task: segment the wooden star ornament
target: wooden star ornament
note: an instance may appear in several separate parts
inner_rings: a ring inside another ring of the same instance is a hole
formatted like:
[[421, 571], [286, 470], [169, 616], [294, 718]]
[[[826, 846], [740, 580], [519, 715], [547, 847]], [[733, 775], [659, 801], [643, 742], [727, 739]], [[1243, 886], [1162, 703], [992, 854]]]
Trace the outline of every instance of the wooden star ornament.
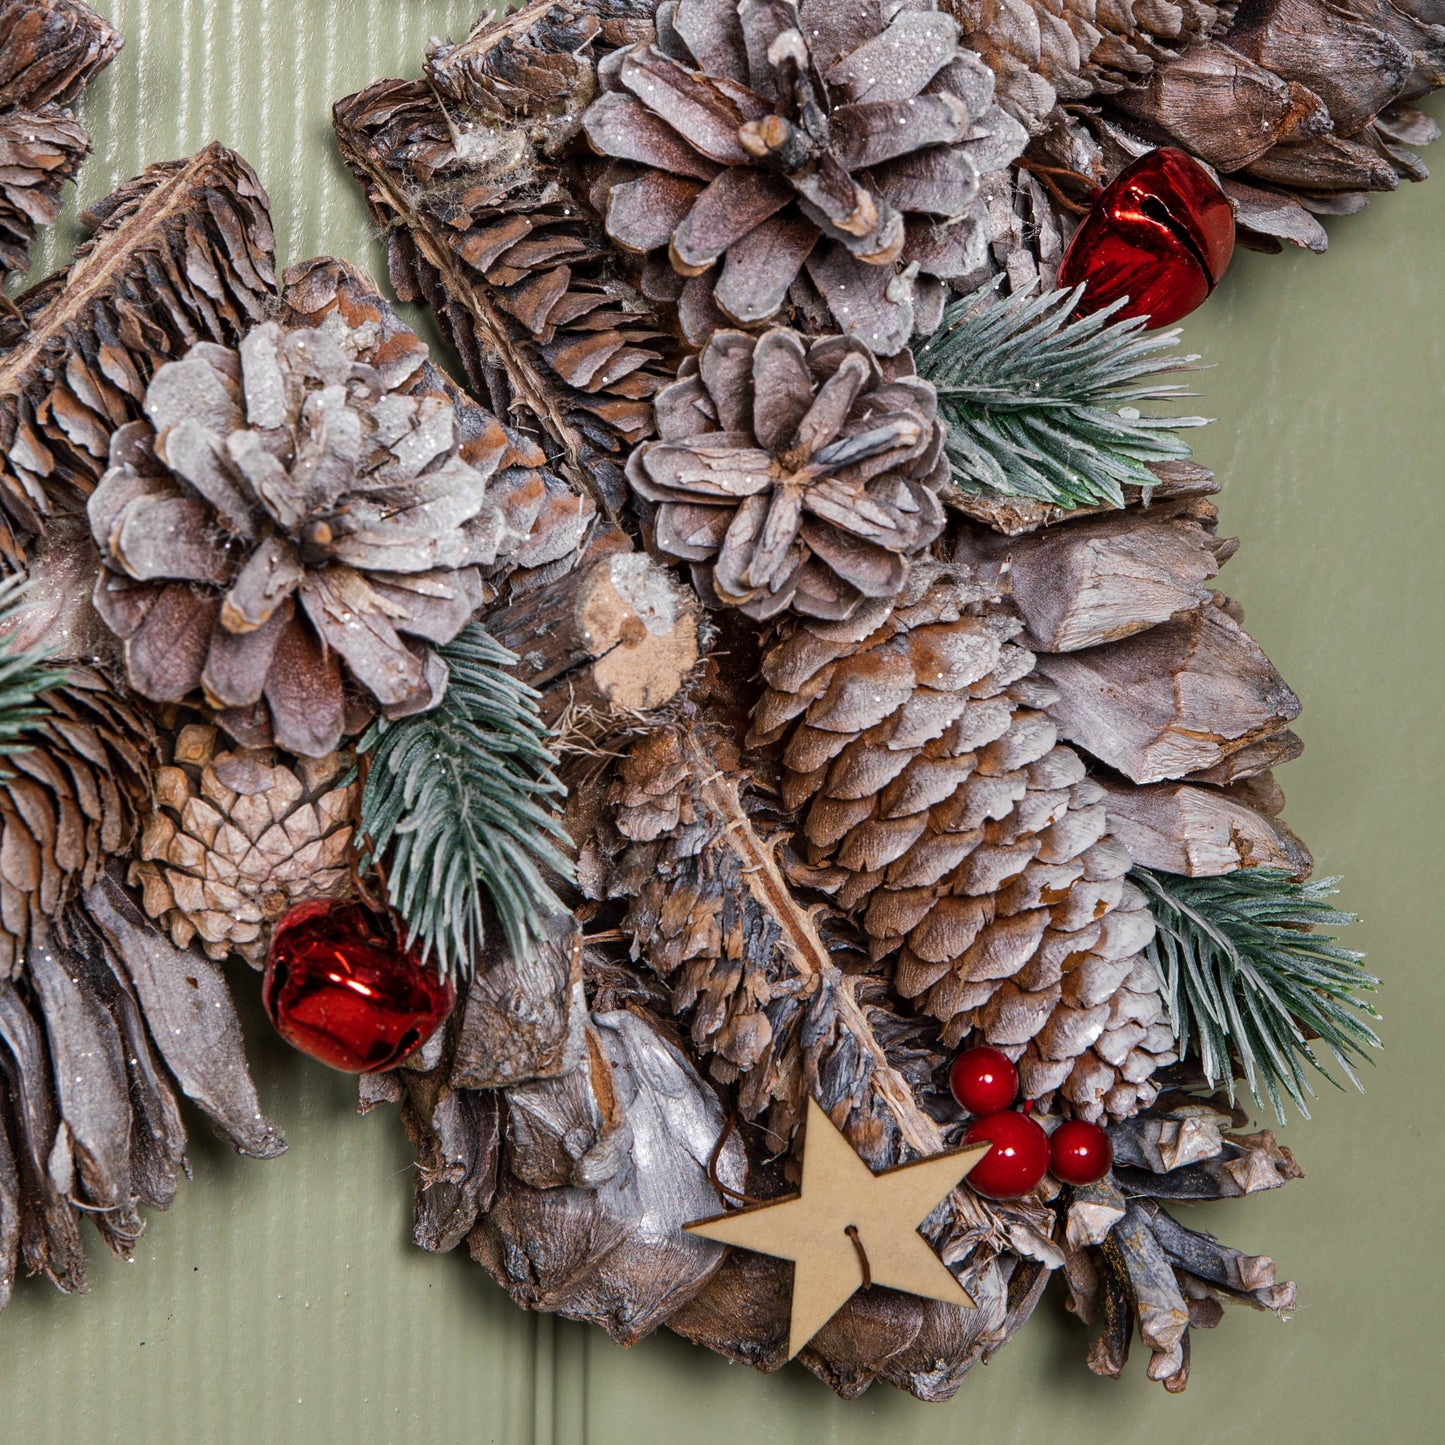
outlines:
[[852, 1147], [819, 1104], [808, 1099], [800, 1194], [791, 1198], [751, 1206], [683, 1226], [691, 1234], [794, 1262], [788, 1359], [793, 1358], [857, 1290], [870, 1283], [960, 1306], [973, 1306], [973, 1301], [917, 1229], [989, 1150], [987, 1141], [875, 1174]]

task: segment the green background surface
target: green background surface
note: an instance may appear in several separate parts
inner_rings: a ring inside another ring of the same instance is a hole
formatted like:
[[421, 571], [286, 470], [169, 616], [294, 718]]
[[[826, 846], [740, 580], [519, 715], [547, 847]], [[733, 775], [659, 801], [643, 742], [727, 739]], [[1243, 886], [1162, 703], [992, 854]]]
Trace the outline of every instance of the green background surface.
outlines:
[[[238, 1160], [195, 1129], [195, 1179], [170, 1213], [152, 1219], [131, 1266], [92, 1250], [92, 1295], [67, 1299], [30, 1280], [0, 1320], [0, 1441], [304, 1441], [311, 1445], [381, 1442], [758, 1442], [1231, 1440], [1412, 1442], [1443, 1439], [1439, 1051], [1445, 1019], [1439, 872], [1442, 766], [1442, 438], [1445, 434], [1445, 300], [1441, 288], [1444, 179], [1377, 200], [1362, 216], [1332, 224], [1329, 255], [1239, 256], [1219, 292], [1186, 326], [1186, 342], [1214, 365], [1197, 380], [1214, 425], [1197, 447], [1225, 482], [1224, 526], [1245, 540], [1225, 579], [1257, 636], [1303, 699], [1306, 755], [1284, 772], [1291, 821], [1365, 920], [1351, 939], [1385, 977], [1386, 1052], [1365, 1097], [1328, 1092], [1311, 1121], [1285, 1131], [1309, 1176], [1286, 1190], [1201, 1211], [1191, 1218], [1299, 1280], [1301, 1307], [1290, 1323], [1236, 1309], [1215, 1333], [1195, 1333], [1193, 1381], [1180, 1399], [1147, 1381], [1138, 1355], [1119, 1384], [1086, 1372], [1086, 1334], [1054, 1302], [948, 1406], [925, 1406], [882, 1386], [846, 1405], [798, 1367], [764, 1378], [661, 1334], [626, 1352], [595, 1331], [522, 1313], [463, 1255], [434, 1258], [408, 1245], [411, 1159], [392, 1111], [357, 1118], [352, 1084], [282, 1049], [249, 999], [241, 1002], [264, 1104], [285, 1129], [291, 1152], [269, 1165]], [[142, 168], [219, 138], [245, 153], [270, 191], [283, 261], [331, 250], [381, 270], [381, 250], [329, 137], [329, 102], [381, 75], [416, 75], [428, 35], [464, 35], [478, 0], [101, 0], [127, 46], [80, 106], [96, 145], [79, 190], [91, 202]], [[57, 263], [76, 233], [72, 222], [44, 242], [37, 274]]]

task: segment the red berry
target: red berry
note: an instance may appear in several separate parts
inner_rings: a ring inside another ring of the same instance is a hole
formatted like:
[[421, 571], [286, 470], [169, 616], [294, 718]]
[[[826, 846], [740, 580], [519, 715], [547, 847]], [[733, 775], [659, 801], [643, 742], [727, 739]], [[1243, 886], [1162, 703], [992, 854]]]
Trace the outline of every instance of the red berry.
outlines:
[[1110, 1171], [1113, 1159], [1112, 1145], [1105, 1130], [1097, 1125], [1081, 1120], [1069, 1120], [1059, 1125], [1050, 1139], [1050, 1171], [1060, 1182], [1072, 1185], [1087, 1185], [1099, 1181]]
[[1019, 1112], [1003, 1111], [977, 1119], [969, 1127], [964, 1137], [967, 1144], [990, 1140], [993, 1147], [968, 1174], [966, 1182], [979, 1194], [998, 1200], [1017, 1198], [1032, 1191], [1041, 1182], [1049, 1167], [1049, 1137], [1037, 1123]]
[[406, 949], [395, 918], [355, 902], [322, 899], [299, 904], [280, 918], [272, 937], [262, 989], [262, 1002], [277, 1031], [299, 1050], [335, 1068], [354, 1073], [378, 1072], [396, 1066], [423, 1044], [450, 1013], [456, 996], [452, 984]]
[[1150, 329], [1167, 325], [1190, 313], [1206, 299], [1227, 268], [1234, 247], [1235, 225], [1231, 205], [1214, 180], [1194, 159], [1176, 148], [1161, 148], [1149, 152], [1128, 166], [1101, 192], [1067, 248], [1057, 276], [1061, 288], [1088, 284], [1077, 310], [1086, 315], [1126, 296], [1128, 300], [1112, 319], [1148, 316]]
[[1018, 1095], [1019, 1077], [1014, 1063], [1001, 1051], [991, 1047], [981, 1046], [967, 1049], [956, 1058], [950, 1070], [950, 1085], [953, 1096], [961, 1108], [972, 1114], [989, 1114], [1010, 1107]]

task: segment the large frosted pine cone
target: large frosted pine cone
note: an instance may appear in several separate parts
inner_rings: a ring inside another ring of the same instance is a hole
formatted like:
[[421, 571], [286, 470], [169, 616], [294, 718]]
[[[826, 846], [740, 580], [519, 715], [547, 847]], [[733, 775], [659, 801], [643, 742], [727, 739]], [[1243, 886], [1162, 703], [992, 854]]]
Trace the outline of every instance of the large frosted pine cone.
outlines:
[[292, 903], [345, 893], [351, 882], [350, 853], [360, 783], [340, 784], [353, 765], [344, 753], [324, 759], [288, 759], [270, 749], [225, 749], [214, 727], [192, 724], [180, 729], [168, 764], [157, 770], [152, 808], [144, 822], [129, 880], [140, 888], [146, 912], [166, 928], [179, 948], [197, 939], [210, 957], [221, 959], [233, 951], [258, 965], [264, 956], [271, 925]]
[[804, 879], [834, 894], [840, 906], [858, 917], [878, 956], [896, 954], [895, 988], [945, 1025], [946, 1043], [985, 1039], [1018, 1059], [1026, 1093], [1046, 1100], [1056, 1091], [1083, 1117], [1128, 1114], [1155, 1095], [1150, 1077], [1175, 1054], [1156, 978], [1142, 951], [1154, 930], [1143, 895], [1127, 879], [1130, 857], [1107, 833], [1103, 792], [1042, 710], [1051, 690], [1030, 676], [1035, 657], [1015, 641], [1019, 620], [992, 607], [988, 588], [951, 569], [920, 562], [892, 611], [874, 607], [843, 623], [790, 620], [764, 658], [765, 693], [754, 716], [753, 744], [782, 743], [784, 804], [800, 812]]
[[90, 525], [105, 566], [94, 595], [98, 612], [123, 641], [129, 681], [144, 697], [174, 703], [201, 694], [212, 708], [251, 717], [262, 711], [277, 744], [298, 755], [325, 758], [347, 730], [348, 700], [398, 716], [432, 707], [445, 689], [446, 666], [427, 644], [449, 642], [482, 599], [476, 566], [494, 561], [508, 534], [502, 514], [489, 500], [486, 482], [510, 447], [504, 430], [495, 420], [485, 445], [469, 437], [464, 461], [450, 401], [435, 395], [409, 395], [405, 387], [425, 357], [411, 352], [397, 375], [355, 360], [368, 338], [334, 316], [320, 327], [284, 331], [272, 322], [255, 328], [236, 351], [205, 342], [158, 371], [145, 396], [146, 419], [120, 428], [112, 437], [109, 469], [89, 501]]
[[945, 516], [936, 495], [948, 474], [934, 388], [913, 374], [909, 353], [880, 364], [859, 341], [837, 335], [808, 343], [791, 329], [775, 328], [758, 337], [735, 331], [719, 332], [656, 399], [658, 440], [639, 447], [628, 461], [627, 478], [638, 495], [657, 504], [656, 542], [665, 552], [691, 562], [699, 593], [762, 620], [786, 610], [834, 619], [848, 617], [864, 599], [895, 596], [907, 576], [908, 560], [939, 536]]
[[759, 324], [778, 314], [795, 280], [805, 271], [843, 330], [887, 355], [938, 324], [946, 280], [974, 271], [984, 255], [979, 180], [1015, 159], [1027, 138], [1021, 126], [994, 104], [994, 75], [961, 44], [956, 20], [923, 4], [835, 3], [831, 0], [681, 0], [660, 10], [657, 43], [632, 45], [608, 57], [598, 69], [604, 92], [584, 115], [585, 131], [595, 149], [628, 165], [602, 184], [607, 229], [619, 245], [636, 252], [664, 251], [674, 271], [685, 278], [678, 309], [687, 339], [700, 345], [718, 323]]

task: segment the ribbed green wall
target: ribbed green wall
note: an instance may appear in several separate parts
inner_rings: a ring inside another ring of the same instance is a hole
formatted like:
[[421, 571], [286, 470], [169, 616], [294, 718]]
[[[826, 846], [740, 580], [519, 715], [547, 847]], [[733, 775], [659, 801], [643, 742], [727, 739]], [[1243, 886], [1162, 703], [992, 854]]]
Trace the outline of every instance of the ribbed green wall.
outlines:
[[[1438, 1284], [1440, 1041], [1445, 1024], [1439, 883], [1442, 685], [1441, 450], [1445, 413], [1444, 180], [1378, 201], [1363, 216], [1333, 225], [1329, 256], [1240, 257], [1218, 296], [1187, 327], [1187, 341], [1217, 366], [1198, 380], [1218, 423], [1199, 450], [1228, 482], [1225, 522], [1246, 544], [1226, 576], [1253, 629], [1305, 701], [1306, 756], [1286, 771], [1291, 820], [1314, 846], [1323, 872], [1347, 874], [1346, 902], [1367, 916], [1357, 935], [1390, 984], [1383, 1000], [1389, 1051], [1366, 1097], [1332, 1095], [1287, 1134], [1310, 1176], [1287, 1190], [1194, 1215], [1238, 1246], [1273, 1254], [1301, 1287], [1302, 1310], [1289, 1325], [1240, 1311], [1194, 1343], [1194, 1382], [1179, 1400], [1144, 1380], [1142, 1358], [1119, 1385], [1086, 1374], [1083, 1332], [1050, 1307], [948, 1407], [926, 1407], [882, 1389], [845, 1406], [798, 1368], [767, 1380], [662, 1336], [624, 1353], [599, 1334], [522, 1315], [464, 1258], [431, 1258], [407, 1246], [410, 1160], [392, 1116], [355, 1117], [350, 1085], [276, 1046], [253, 1006], [245, 1014], [265, 1105], [286, 1129], [292, 1152], [273, 1164], [242, 1163], [200, 1136], [193, 1150], [196, 1179], [171, 1213], [153, 1219], [131, 1268], [94, 1254], [92, 1297], [68, 1300], [31, 1281], [0, 1320], [0, 1440], [26, 1442], [507, 1442], [953, 1442], [1254, 1441], [1437, 1440], [1443, 1312]], [[220, 137], [252, 159], [270, 192], [284, 261], [330, 250], [376, 267], [381, 260], [362, 207], [329, 142], [329, 101], [381, 75], [415, 74], [428, 35], [464, 33], [478, 0], [113, 0], [105, 9], [126, 33], [127, 48], [82, 104], [97, 147], [80, 186], [89, 201], [144, 166]], [[53, 265], [65, 227], [39, 258]]]

